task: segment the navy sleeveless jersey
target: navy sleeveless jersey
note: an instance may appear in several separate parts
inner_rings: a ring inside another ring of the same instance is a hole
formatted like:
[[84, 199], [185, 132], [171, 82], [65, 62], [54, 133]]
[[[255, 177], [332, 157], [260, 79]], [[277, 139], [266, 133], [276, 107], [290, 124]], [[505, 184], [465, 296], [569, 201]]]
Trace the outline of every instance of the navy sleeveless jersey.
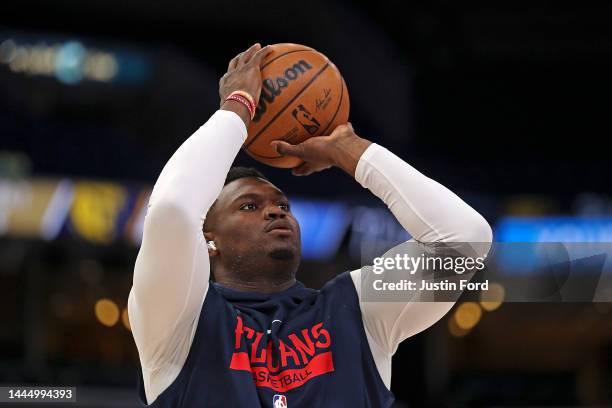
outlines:
[[[357, 294], [349, 273], [345, 272], [329, 282], [320, 290], [307, 289], [299, 282], [283, 292], [268, 294], [235, 291], [214, 283], [209, 287], [192, 344], [186, 362], [175, 381], [157, 397], [150, 407], [260, 407], [283, 408], [310, 407], [389, 407], [393, 401], [393, 395], [385, 386], [376, 368], [364, 330]], [[142, 405], [146, 406], [141, 372], [139, 372], [138, 392]]]

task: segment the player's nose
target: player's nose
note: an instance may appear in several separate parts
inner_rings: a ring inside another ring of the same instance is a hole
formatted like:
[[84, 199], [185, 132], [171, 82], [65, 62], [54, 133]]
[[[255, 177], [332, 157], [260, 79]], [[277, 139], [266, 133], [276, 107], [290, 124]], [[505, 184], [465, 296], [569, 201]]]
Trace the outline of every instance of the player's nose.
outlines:
[[286, 218], [286, 213], [277, 205], [268, 205], [265, 210], [264, 212], [266, 219]]

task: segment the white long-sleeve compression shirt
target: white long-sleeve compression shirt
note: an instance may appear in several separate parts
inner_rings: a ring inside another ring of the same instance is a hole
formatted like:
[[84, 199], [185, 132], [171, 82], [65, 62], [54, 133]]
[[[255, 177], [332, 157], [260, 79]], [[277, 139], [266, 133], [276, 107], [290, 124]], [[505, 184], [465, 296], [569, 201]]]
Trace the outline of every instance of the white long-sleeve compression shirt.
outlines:
[[[164, 167], [153, 189], [145, 218], [142, 244], [135, 264], [133, 284], [128, 301], [129, 316], [133, 334], [139, 353], [147, 402], [151, 402], [176, 379], [186, 360], [196, 329], [203, 302], [209, 287], [210, 264], [202, 228], [205, 216], [219, 194], [232, 163], [247, 135], [246, 126], [234, 112], [220, 110], [182, 144]], [[360, 158], [355, 175], [357, 181], [385, 202], [396, 218], [415, 240], [423, 243], [444, 242], [491, 242], [492, 234], [488, 223], [475, 211], [449, 190], [419, 172], [388, 150], [373, 143]], [[391, 357], [401, 341], [431, 326], [451, 309], [453, 302], [359, 302], [367, 338], [379, 373], [389, 389], [391, 379]], [[359, 297], [361, 270], [354, 270], [351, 275]]]

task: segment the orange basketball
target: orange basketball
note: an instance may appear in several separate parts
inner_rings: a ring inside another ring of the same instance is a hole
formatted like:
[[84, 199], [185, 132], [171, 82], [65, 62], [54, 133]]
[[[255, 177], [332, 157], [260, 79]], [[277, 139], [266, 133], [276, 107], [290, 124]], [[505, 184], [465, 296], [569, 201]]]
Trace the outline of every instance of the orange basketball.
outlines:
[[273, 50], [265, 59], [262, 67], [263, 87], [255, 115], [248, 129], [248, 137], [243, 147], [248, 154], [260, 162], [276, 167], [291, 168], [300, 164], [301, 160], [294, 157], [282, 157], [269, 145], [272, 140], [283, 140], [292, 144], [297, 144], [311, 137], [329, 134], [335, 127], [348, 121], [349, 111], [349, 97], [346, 85], [337, 67], [324, 55], [309, 47], [296, 44], [284, 43], [272, 45]]

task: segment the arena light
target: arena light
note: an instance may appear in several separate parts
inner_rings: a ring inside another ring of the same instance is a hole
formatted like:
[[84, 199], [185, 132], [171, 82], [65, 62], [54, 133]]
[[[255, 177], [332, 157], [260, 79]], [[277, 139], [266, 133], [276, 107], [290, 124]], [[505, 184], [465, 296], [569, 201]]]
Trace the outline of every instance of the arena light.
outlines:
[[5, 64], [9, 64], [15, 58], [16, 54], [16, 44], [14, 40], [9, 38], [5, 40], [0, 43], [0, 63]]
[[106, 326], [111, 327], [115, 325], [118, 322], [120, 315], [119, 309], [115, 302], [109, 299], [101, 299], [96, 302], [94, 309], [96, 317], [100, 323]]
[[459, 338], [463, 337], [469, 333], [469, 330], [464, 329], [458, 326], [456, 320], [454, 316], [453, 316], [447, 320], [448, 322], [448, 327], [449, 331], [453, 337], [455, 337]]
[[124, 308], [121, 315], [123, 326], [129, 331], [131, 331], [131, 327], [129, 319], [128, 309], [126, 308]]
[[473, 328], [480, 320], [482, 316], [482, 310], [478, 303], [472, 302], [466, 302], [459, 305], [454, 314], [454, 319], [458, 327], [464, 330], [469, 330]]
[[118, 61], [112, 54], [104, 53], [95, 53], [85, 60], [84, 67], [84, 75], [89, 78], [98, 81], [106, 82], [112, 80], [117, 75], [118, 69]]
[[499, 308], [502, 304], [504, 300], [505, 296], [505, 288], [501, 284], [494, 282], [490, 282], [488, 290], [481, 292], [480, 296], [481, 298], [479, 303], [484, 310], [490, 312], [495, 310]]
[[55, 53], [54, 57], [55, 63], [55, 75], [59, 81], [68, 84], [74, 84], [80, 82], [84, 76], [84, 65], [87, 52], [84, 46], [80, 42], [72, 41], [62, 45]]

